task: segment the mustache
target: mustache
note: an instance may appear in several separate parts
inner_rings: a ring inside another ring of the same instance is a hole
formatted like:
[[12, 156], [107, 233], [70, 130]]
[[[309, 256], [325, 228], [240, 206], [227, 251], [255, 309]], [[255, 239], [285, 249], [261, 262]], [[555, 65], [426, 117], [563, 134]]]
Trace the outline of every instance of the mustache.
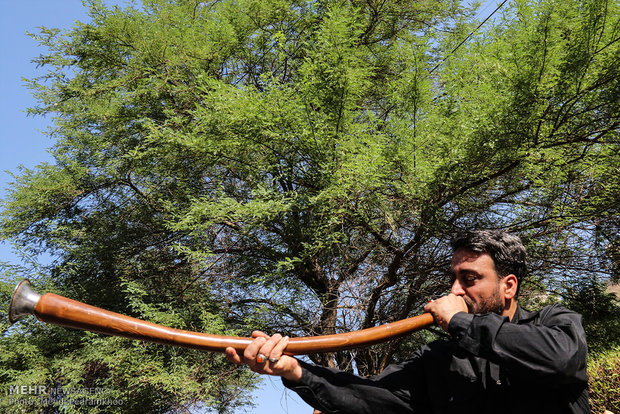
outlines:
[[504, 309], [505, 309], [506, 305], [503, 301], [498, 298], [491, 297], [481, 301], [477, 303], [465, 296], [463, 298], [465, 302], [468, 309], [468, 313], [475, 314], [479, 314], [494, 313], [501, 314]]

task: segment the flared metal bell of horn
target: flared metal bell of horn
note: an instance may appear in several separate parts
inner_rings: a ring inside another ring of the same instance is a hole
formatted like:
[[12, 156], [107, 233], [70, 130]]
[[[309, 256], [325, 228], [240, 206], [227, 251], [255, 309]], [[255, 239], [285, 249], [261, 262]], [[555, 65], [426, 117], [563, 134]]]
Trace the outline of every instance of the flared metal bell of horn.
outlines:
[[28, 279], [24, 279], [16, 286], [12, 295], [9, 307], [9, 322], [14, 323], [26, 315], [34, 315], [35, 307], [41, 296], [31, 288], [31, 285]]

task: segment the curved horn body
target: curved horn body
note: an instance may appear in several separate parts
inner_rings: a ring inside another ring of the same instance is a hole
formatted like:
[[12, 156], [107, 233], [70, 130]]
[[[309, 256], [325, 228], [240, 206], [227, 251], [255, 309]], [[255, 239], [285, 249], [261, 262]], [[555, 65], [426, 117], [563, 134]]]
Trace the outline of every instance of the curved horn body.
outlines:
[[[12, 297], [9, 311], [10, 321], [14, 322], [24, 315], [33, 314], [41, 321], [67, 327], [169, 345], [190, 348], [205, 351], [223, 352], [228, 347], [235, 348], [239, 352], [243, 352], [253, 339], [249, 338], [216, 335], [187, 331], [163, 326], [102, 309], [51, 293], [40, 296], [30, 288], [30, 283], [25, 279], [16, 288]], [[418, 330], [432, 325], [434, 321], [432, 315], [426, 313], [421, 315], [368, 329], [339, 334], [310, 337], [292, 338], [284, 352], [289, 355], [301, 355], [336, 351], [367, 346], [404, 336]]]

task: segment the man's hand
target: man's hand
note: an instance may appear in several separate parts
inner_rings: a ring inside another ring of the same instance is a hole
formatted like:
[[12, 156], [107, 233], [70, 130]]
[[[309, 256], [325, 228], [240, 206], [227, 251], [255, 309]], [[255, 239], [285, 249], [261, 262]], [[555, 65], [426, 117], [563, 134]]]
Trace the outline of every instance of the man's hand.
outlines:
[[301, 379], [302, 369], [297, 359], [282, 354], [289, 341], [289, 337], [283, 337], [279, 334], [275, 334], [270, 337], [264, 333], [259, 331], [254, 331], [251, 336], [255, 339], [247, 346], [242, 355], [237, 354], [236, 350], [230, 347], [225, 350], [228, 360], [236, 364], [246, 364], [252, 371], [262, 374], [280, 376], [293, 382], [297, 382]]
[[465, 300], [460, 296], [451, 293], [451, 294], [430, 302], [424, 307], [424, 311], [432, 313], [436, 323], [445, 331], [448, 332], [448, 326], [450, 321], [455, 314], [461, 312], [468, 312], [468, 309]]

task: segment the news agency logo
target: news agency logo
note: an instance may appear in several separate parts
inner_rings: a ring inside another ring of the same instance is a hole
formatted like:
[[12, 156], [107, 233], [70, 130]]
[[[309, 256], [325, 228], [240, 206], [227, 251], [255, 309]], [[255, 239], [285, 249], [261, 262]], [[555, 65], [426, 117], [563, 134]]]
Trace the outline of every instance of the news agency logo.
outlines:
[[111, 390], [107, 388], [85, 387], [81, 388], [59, 387], [51, 387], [39, 384], [31, 384], [29, 385], [8, 385], [5, 391], [6, 398], [8, 399], [4, 401], [10, 405], [62, 406], [73, 405], [98, 406], [122, 406], [125, 400], [108, 398], [107, 395], [111, 395]]
[[6, 395], [30, 395], [34, 396], [47, 395], [68, 395], [75, 394], [90, 395], [109, 394], [111, 390], [107, 388], [89, 387], [74, 388], [70, 387], [49, 387], [45, 385], [36, 384], [34, 385], [9, 385], [7, 391]]
[[47, 395], [48, 393], [47, 391], [48, 387], [44, 385], [9, 385], [7, 395]]

